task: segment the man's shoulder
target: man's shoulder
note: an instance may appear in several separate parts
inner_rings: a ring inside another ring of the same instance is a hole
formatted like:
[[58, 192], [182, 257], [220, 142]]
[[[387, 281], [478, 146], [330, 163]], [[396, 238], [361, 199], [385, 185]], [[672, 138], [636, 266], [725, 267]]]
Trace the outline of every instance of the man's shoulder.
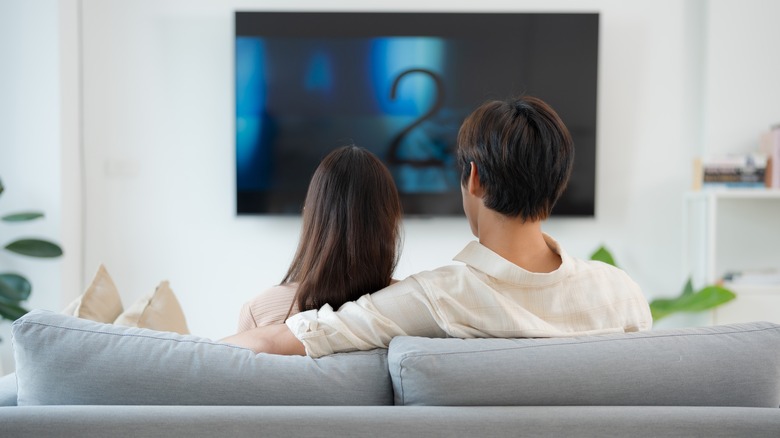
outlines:
[[599, 261], [573, 258], [573, 268], [571, 271], [573, 278], [588, 278], [601, 284], [610, 283], [626, 286], [630, 286], [635, 289], [639, 290], [639, 287], [633, 279], [623, 270], [615, 266]]
[[446, 265], [431, 270], [423, 271], [417, 273], [412, 275], [411, 277], [422, 278], [450, 277], [454, 275], [461, 275], [467, 272], [468, 270], [467, 266], [463, 265]]
[[626, 275], [622, 269], [604, 262], [595, 260], [587, 260], [574, 257], [571, 257], [572, 263], [575, 271], [584, 272], [598, 271], [613, 275]]
[[458, 283], [468, 272], [468, 267], [464, 265], [447, 265], [430, 270], [421, 271], [411, 275], [402, 281], [413, 281], [420, 284], [427, 284]]

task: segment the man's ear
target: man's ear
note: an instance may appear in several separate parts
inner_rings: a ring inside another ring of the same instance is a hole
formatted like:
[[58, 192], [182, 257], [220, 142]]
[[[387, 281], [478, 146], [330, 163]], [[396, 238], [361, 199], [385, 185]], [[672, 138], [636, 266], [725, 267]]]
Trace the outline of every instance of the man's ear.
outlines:
[[467, 192], [474, 196], [482, 198], [483, 192], [479, 179], [479, 174], [478, 168], [476, 163], [472, 161], [470, 164], [470, 172], [466, 184]]

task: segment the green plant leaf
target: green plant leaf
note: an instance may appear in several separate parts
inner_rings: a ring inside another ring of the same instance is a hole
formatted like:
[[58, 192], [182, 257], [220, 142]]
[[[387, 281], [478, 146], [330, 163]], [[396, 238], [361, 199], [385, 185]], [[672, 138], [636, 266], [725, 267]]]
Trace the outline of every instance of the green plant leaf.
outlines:
[[682, 294], [682, 296], [692, 295], [694, 291], [692, 283], [692, 279], [689, 277], [684, 287]]
[[655, 299], [649, 304], [653, 321], [657, 321], [671, 314], [675, 313], [674, 306], [675, 299]]
[[708, 286], [691, 295], [692, 299], [685, 303], [685, 311], [694, 312], [708, 310], [730, 301], [737, 297], [732, 291], [720, 286], [712, 285], [713, 286]]
[[4, 216], [1, 220], [8, 222], [19, 222], [32, 220], [42, 218], [45, 214], [38, 212], [23, 212], [21, 213], [17, 213]]
[[4, 187], [2, 183], [2, 180], [0, 180], [0, 194], [2, 194], [4, 190]]
[[8, 320], [13, 321], [25, 315], [29, 311], [22, 307], [17, 305], [0, 302], [0, 317]]
[[46, 258], [52, 258], [61, 256], [63, 253], [61, 248], [56, 244], [48, 241], [37, 239], [22, 239], [12, 242], [4, 247], [5, 249], [20, 254], [33, 257]]
[[612, 255], [609, 250], [607, 250], [603, 245], [592, 254], [590, 259], [603, 262], [613, 266], [617, 266]]
[[707, 310], [719, 306], [736, 298], [736, 295], [731, 291], [721, 286], [712, 285], [714, 286], [708, 286], [694, 293], [684, 293], [675, 299], [659, 299], [653, 300], [650, 304], [651, 313], [655, 321], [659, 320], [671, 314], [679, 312], [697, 312]]
[[27, 300], [30, 296], [32, 287], [29, 281], [21, 275], [10, 273], [0, 274], [0, 297], [12, 302], [18, 302]]

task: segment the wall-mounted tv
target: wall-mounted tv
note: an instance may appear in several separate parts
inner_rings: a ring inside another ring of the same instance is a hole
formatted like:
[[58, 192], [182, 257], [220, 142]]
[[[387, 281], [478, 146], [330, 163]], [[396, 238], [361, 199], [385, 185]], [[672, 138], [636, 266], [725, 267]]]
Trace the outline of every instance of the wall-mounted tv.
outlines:
[[299, 214], [311, 175], [322, 158], [333, 148], [353, 143], [368, 149], [383, 159], [394, 175], [406, 215], [462, 215], [459, 172], [454, 159], [457, 131], [465, 116], [484, 101], [524, 94], [540, 97], [553, 106], [570, 129], [577, 149], [570, 185], [554, 209], [554, 216], [593, 216], [595, 200], [597, 88], [599, 16], [595, 13], [443, 13], [235, 12], [235, 98], [237, 214]]

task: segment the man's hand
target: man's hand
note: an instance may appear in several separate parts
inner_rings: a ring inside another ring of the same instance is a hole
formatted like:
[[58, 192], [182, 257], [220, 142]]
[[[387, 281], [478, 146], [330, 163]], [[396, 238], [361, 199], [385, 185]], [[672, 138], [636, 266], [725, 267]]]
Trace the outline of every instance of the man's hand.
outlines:
[[257, 353], [265, 353], [285, 355], [305, 355], [305, 349], [303, 345], [293, 334], [285, 324], [278, 324], [274, 325], [260, 327], [224, 338], [220, 342], [226, 343], [250, 349]]

